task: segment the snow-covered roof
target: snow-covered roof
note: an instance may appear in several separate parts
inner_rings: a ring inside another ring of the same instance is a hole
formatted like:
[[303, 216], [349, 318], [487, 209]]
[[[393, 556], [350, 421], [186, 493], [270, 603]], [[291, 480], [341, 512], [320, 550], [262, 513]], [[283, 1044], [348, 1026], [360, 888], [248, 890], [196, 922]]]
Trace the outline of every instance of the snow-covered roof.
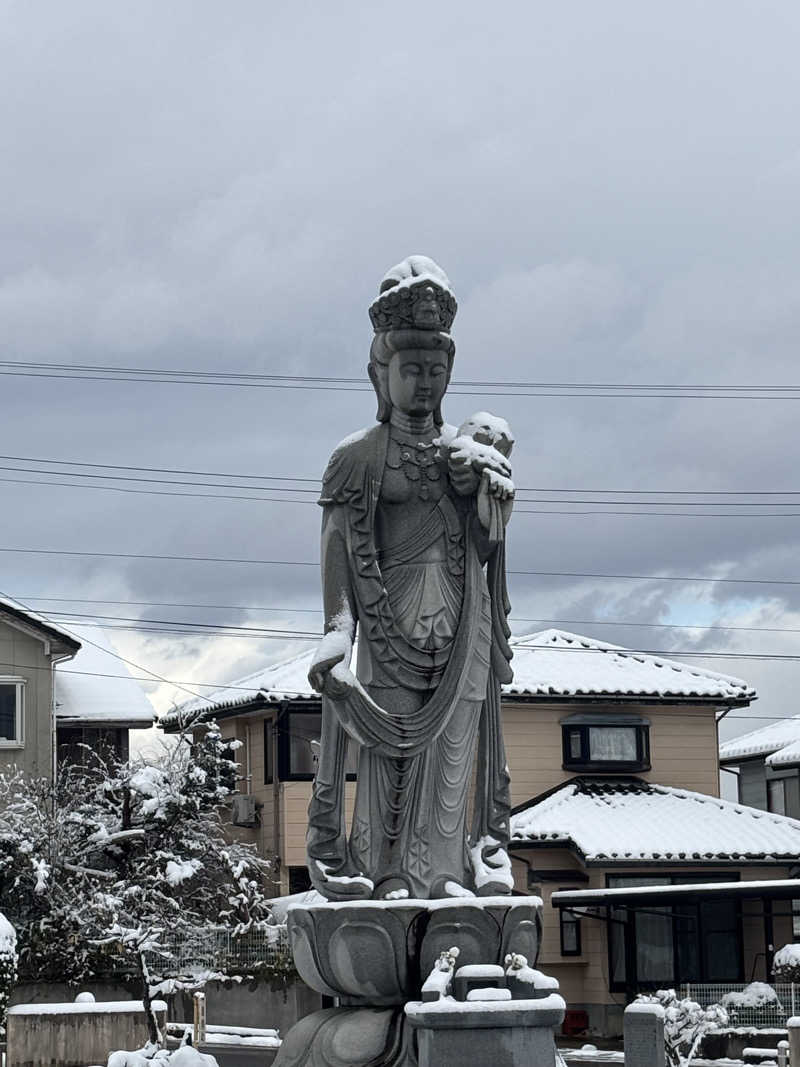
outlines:
[[[676, 698], [742, 703], [755, 699], [755, 690], [742, 680], [660, 657], [638, 653], [593, 639], [555, 629], [512, 639], [514, 680], [503, 688], [503, 695], [514, 697], [577, 697], [616, 696], [665, 699]], [[307, 675], [315, 654], [314, 650], [308, 650], [286, 661], [263, 668], [205, 696], [187, 701], [161, 719], [160, 724], [168, 728], [201, 714], [231, 710], [248, 704], [257, 698], [270, 703], [278, 703], [288, 700], [311, 700], [319, 698], [309, 684]]]
[[190, 699], [160, 719], [160, 725], [167, 727], [189, 721], [204, 713], [237, 708], [250, 703], [258, 697], [269, 703], [280, 703], [287, 700], [318, 699], [318, 695], [311, 687], [308, 681], [308, 672], [315, 655], [315, 649], [310, 649], [284, 662], [271, 665], [234, 681], [204, 696]]
[[567, 697], [603, 695], [668, 698], [694, 698], [747, 703], [756, 698], [755, 690], [740, 679], [661, 657], [632, 651], [594, 639], [556, 629], [549, 629], [512, 640], [514, 681], [503, 688], [505, 694]]
[[[58, 724], [126, 726], [136, 728], [147, 728], [153, 724], [155, 717], [154, 709], [138, 681], [131, 677], [125, 662], [119, 658], [109, 636], [101, 631], [93, 631], [90, 637], [84, 637], [82, 647], [73, 660], [63, 666], [56, 666], [55, 677], [56, 716]], [[101, 644], [107, 651], [96, 646]]]
[[24, 623], [31, 627], [44, 633], [47, 637], [64, 643], [73, 651], [80, 647], [80, 642], [72, 634], [53, 623], [44, 616], [27, 608], [22, 606], [13, 600], [0, 595], [0, 618], [4, 615], [13, 619]]
[[720, 763], [728, 764], [767, 755], [766, 762], [772, 766], [786, 766], [800, 763], [800, 716], [793, 716], [744, 734], [720, 744]]
[[512, 845], [524, 843], [559, 844], [574, 847], [586, 861], [623, 863], [637, 861], [697, 862], [786, 860], [800, 858], [800, 821], [695, 792], [649, 783], [637, 778], [616, 779], [580, 778], [569, 782], [511, 816]]

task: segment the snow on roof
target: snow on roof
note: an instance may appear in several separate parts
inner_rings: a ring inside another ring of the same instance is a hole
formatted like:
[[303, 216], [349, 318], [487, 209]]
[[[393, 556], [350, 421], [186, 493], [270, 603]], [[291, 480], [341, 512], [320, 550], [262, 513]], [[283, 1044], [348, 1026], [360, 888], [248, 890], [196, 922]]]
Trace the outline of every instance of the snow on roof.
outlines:
[[5, 611], [16, 618], [26, 622], [31, 626], [45, 630], [49, 635], [67, 643], [72, 648], [78, 648], [80, 643], [71, 633], [61, 628], [39, 613], [35, 612], [11, 599], [0, 595], [0, 616]]
[[506, 695], [569, 696], [612, 695], [622, 696], [695, 698], [743, 702], [755, 699], [755, 690], [742, 680], [661, 657], [627, 650], [619, 646], [556, 629], [549, 629], [512, 640], [514, 681], [503, 688]]
[[55, 669], [56, 718], [59, 724], [113, 725], [147, 728], [153, 724], [155, 717], [154, 709], [138, 682], [130, 675], [126, 663], [117, 656], [115, 647], [106, 633], [93, 629], [91, 637], [83, 637], [84, 644], [73, 660], [67, 665]]
[[567, 783], [539, 801], [511, 815], [512, 844], [525, 842], [560, 843], [574, 846], [588, 861], [661, 861], [708, 862], [735, 860], [797, 859], [800, 854], [800, 821], [698, 793], [649, 783], [637, 778], [618, 779], [582, 778]]
[[[770, 765], [785, 765], [794, 758], [800, 763], [800, 716], [783, 719], [720, 744], [720, 762], [724, 764], [764, 755], [769, 757], [767, 761]], [[785, 751], [791, 748], [791, 752]]]
[[286, 661], [268, 666], [218, 689], [205, 696], [190, 699], [160, 719], [160, 724], [164, 726], [175, 725], [182, 721], [189, 721], [199, 714], [242, 706], [251, 703], [257, 696], [270, 703], [278, 703], [288, 700], [317, 699], [318, 695], [311, 687], [308, 681], [308, 672], [315, 655], [315, 648], [304, 652]]
[[[755, 690], [742, 680], [663, 658], [630, 651], [618, 646], [556, 629], [550, 629], [512, 640], [514, 681], [503, 687], [503, 695], [510, 696], [566, 697], [606, 695], [665, 698], [675, 697], [744, 702], [755, 699]], [[311, 649], [286, 661], [263, 668], [205, 696], [188, 700], [159, 720], [167, 728], [200, 714], [225, 711], [249, 704], [257, 697], [272, 703], [294, 700], [313, 700], [319, 697], [309, 685], [307, 675], [315, 654]]]

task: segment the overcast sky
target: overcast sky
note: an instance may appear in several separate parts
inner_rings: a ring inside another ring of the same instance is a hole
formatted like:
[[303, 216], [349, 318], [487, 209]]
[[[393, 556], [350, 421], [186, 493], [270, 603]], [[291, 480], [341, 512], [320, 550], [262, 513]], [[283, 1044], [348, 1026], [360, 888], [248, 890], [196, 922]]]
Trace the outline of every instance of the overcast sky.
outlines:
[[[798, 127], [800, 6], [787, 1], [630, 2], [382, 3], [29, 2], [0, 2], [0, 334], [3, 359], [362, 378], [372, 333], [366, 311], [385, 269], [412, 252], [431, 255], [448, 271], [458, 298], [456, 377], [465, 380], [749, 386], [798, 384], [797, 343], [800, 330], [800, 131]], [[0, 432], [2, 455], [223, 472], [318, 478], [336, 441], [375, 418], [372, 394], [5, 377]], [[797, 490], [799, 400], [516, 397], [449, 396], [444, 413], [451, 423], [484, 406], [508, 417], [516, 433], [515, 480], [523, 488], [644, 490]], [[307, 504], [183, 498], [2, 482], [0, 546], [310, 561], [317, 559], [320, 509]], [[510, 567], [519, 570], [799, 579], [796, 518], [519, 515], [510, 530]], [[578, 631], [640, 649], [800, 652], [797, 633], [621, 627], [611, 621], [800, 629], [800, 587], [512, 577], [510, 584], [516, 619], [578, 620]], [[288, 610], [318, 606], [318, 574], [313, 568], [0, 554], [0, 589], [17, 597], [67, 597], [255, 606], [255, 611], [74, 604], [82, 612], [316, 629], [318, 617]], [[153, 637], [119, 630], [113, 638], [124, 655], [174, 680], [222, 683], [307, 646], [294, 641]], [[707, 659], [704, 665], [747, 678], [761, 693], [751, 716], [794, 714], [800, 663]], [[173, 685], [150, 689], [159, 710], [187, 695]], [[760, 725], [737, 714], [725, 723], [725, 737]], [[544, 628], [518, 620], [516, 633]]]

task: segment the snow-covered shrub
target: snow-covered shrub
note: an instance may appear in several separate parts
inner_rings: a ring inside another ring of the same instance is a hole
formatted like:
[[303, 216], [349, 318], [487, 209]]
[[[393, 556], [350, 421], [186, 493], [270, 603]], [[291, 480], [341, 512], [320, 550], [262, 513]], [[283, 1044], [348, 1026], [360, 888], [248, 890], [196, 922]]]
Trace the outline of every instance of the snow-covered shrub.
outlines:
[[780, 948], [775, 954], [773, 964], [773, 975], [780, 980], [790, 982], [800, 982], [800, 943], [789, 943]]
[[721, 999], [721, 1005], [733, 1015], [740, 1009], [760, 1009], [772, 1007], [780, 1009], [780, 1003], [776, 992], [772, 986], [762, 982], [752, 982], [741, 991], [732, 991], [725, 994]]
[[139, 974], [151, 1041], [157, 1046], [162, 1039], [150, 1001], [167, 984], [172, 988], [196, 988], [209, 978], [240, 979], [251, 976], [220, 971], [218, 964], [199, 974], [185, 974], [175, 946], [211, 935], [221, 926], [235, 936], [269, 925], [268, 865], [247, 845], [227, 840], [219, 810], [235, 788], [235, 767], [228, 745], [213, 722], [180, 739], [157, 759], [117, 763], [96, 752], [85, 768], [66, 768], [57, 784], [0, 778], [0, 909], [8, 910], [23, 938], [22, 964], [39, 978], [48, 970], [64, 979], [83, 980], [111, 966]]
[[704, 1009], [697, 1003], [689, 999], [679, 999], [674, 990], [658, 990], [654, 995], [640, 994], [636, 999], [635, 1003], [650, 1003], [660, 1005], [664, 1010], [664, 1031], [666, 1060], [669, 1067], [686, 1067], [695, 1053], [702, 1039], [706, 1034], [727, 1024], [728, 1016], [724, 1008], [716, 1004]]
[[148, 1048], [135, 1052], [116, 1051], [111, 1054], [107, 1063], [107, 1067], [219, 1067], [217, 1059], [209, 1054], [204, 1054], [189, 1046], [184, 1046], [171, 1053], [165, 1050], [157, 1050]]
[[17, 977], [17, 963], [16, 934], [14, 929], [4, 915], [0, 912], [0, 1038], [4, 1037], [6, 1014], [12, 989]]

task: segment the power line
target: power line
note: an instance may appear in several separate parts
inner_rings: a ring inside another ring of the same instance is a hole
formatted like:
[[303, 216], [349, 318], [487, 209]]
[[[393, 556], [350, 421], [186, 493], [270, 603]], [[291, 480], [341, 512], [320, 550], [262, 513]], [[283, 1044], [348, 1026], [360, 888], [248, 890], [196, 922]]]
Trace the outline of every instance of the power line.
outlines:
[[[315, 477], [209, 471], [203, 471], [181, 468], [159, 468], [143, 466], [101, 463], [85, 461], [70, 461], [51, 458], [0, 455], [0, 460], [24, 463], [41, 463], [60, 466], [78, 466], [96, 469], [133, 471], [179, 475], [263, 481], [285, 481], [311, 483], [318, 486], [322, 480]], [[614, 489], [545, 487], [529, 488], [517, 487], [517, 493], [592, 494], [665, 496], [800, 496], [800, 490], [710, 490]], [[79, 472], [63, 472], [68, 476], [89, 477]], [[210, 485], [214, 483], [173, 483], [167, 484]], [[224, 488], [245, 488], [225, 483]], [[15, 471], [23, 468], [0, 468]], [[146, 479], [159, 482], [167, 481], [160, 479]], [[310, 493], [317, 490], [303, 490]], [[48, 471], [42, 473], [59, 473]]]
[[[729, 626], [700, 623], [677, 624], [606, 619], [573, 620], [569, 619], [520, 617], [512, 614], [509, 621], [559, 626], [608, 626], [678, 630], [700, 630], [767, 633], [800, 633], [800, 628], [745, 626]], [[322, 608], [309, 608], [244, 605], [208, 604], [122, 600], [108, 600], [27, 596], [25, 600], [65, 603], [142, 606], [149, 607], [167, 607], [245, 611], [249, 612], [260, 611], [289, 614], [298, 613], [323, 615]], [[77, 617], [76, 613], [49, 609], [48, 615]], [[216, 627], [230, 629], [242, 628], [235, 624], [217, 623]], [[187, 620], [169, 620], [180, 624], [197, 625]], [[87, 618], [104, 618], [104, 616], [89, 614]], [[157, 620], [137, 619], [135, 621], [148, 622]]]
[[[66, 603], [142, 606], [149, 607], [171, 607], [195, 609], [229, 610], [251, 612], [259, 611], [281, 613], [323, 614], [322, 608], [302, 608], [298, 607], [231, 604], [141, 601], [128, 599], [120, 600], [62, 597], [24, 596], [24, 600]], [[520, 617], [512, 614], [510, 621], [553, 625], [642, 627], [651, 628], [727, 631], [787, 633], [800, 633], [800, 628], [727, 626], [701, 623], [683, 624], [647, 622], [612, 619], [569, 620], [564, 619]], [[51, 615], [70, 614], [65, 612], [49, 611]]]
[[[88, 373], [68, 370], [68, 365], [60, 365], [66, 368], [64, 373], [41, 370], [0, 370], [0, 376], [88, 381], [106, 381], [255, 389], [277, 389], [349, 392], [371, 392], [369, 384], [335, 384], [336, 379], [318, 379], [295, 376], [272, 376], [270, 381], [259, 381], [223, 379], [219, 374], [203, 377], [204, 372], [190, 372], [191, 376], [180, 378], [170, 371], [156, 371], [157, 376], [136, 372], [117, 373], [117, 368], [99, 366], [93, 369], [103, 373]], [[734, 387], [724, 392], [689, 392], [684, 390], [697, 387], [683, 387], [618, 386], [614, 385], [600, 386], [606, 392], [587, 392], [582, 386], [564, 385], [561, 392], [548, 391], [559, 387], [547, 385], [545, 391], [538, 389], [510, 389], [501, 385], [487, 385], [479, 389], [469, 389], [454, 383], [450, 390], [451, 395], [494, 397], [524, 397], [589, 399], [657, 399], [796, 400], [800, 399], [800, 392], [791, 387], [779, 386], [772, 390], [755, 386], [748, 393], [737, 391], [741, 387]], [[669, 389], [669, 392], [656, 392], [656, 388]], [[633, 388], [649, 391], [633, 392]]]
[[[168, 490], [151, 490], [109, 485], [100, 485], [40, 479], [20, 479], [0, 476], [0, 483], [97, 490], [136, 495], [154, 495], [176, 499], [185, 498], [215, 500], [227, 500], [304, 505], [314, 505], [317, 501], [290, 497], [260, 496], [212, 493], [179, 492]], [[725, 519], [740, 518], [800, 518], [800, 512], [729, 512], [627, 511], [600, 509], [580, 510], [525, 508], [516, 507], [514, 513], [518, 515], [572, 516], [600, 515], [638, 517], [685, 518], [721, 518]], [[272, 487], [274, 491], [297, 492], [312, 492], [308, 490]], [[743, 502], [741, 506], [762, 506]], [[783, 506], [799, 507], [790, 502]], [[572, 500], [557, 502], [571, 504]], [[536, 503], [524, 499], [522, 503]], [[237, 488], [248, 489], [252, 487], [242, 486]], [[632, 506], [638, 502], [630, 501]], [[659, 506], [666, 506], [659, 501]], [[200, 485], [204, 483], [188, 483]]]
[[[27, 548], [0, 546], [0, 553], [7, 553], [62, 556], [73, 557], [142, 559], [168, 561], [313, 567], [319, 567], [319, 561], [305, 561], [183, 555], [54, 549]], [[799, 586], [800, 580], [765, 578], [744, 578], [688, 576], [619, 574], [592, 572], [565, 572], [510, 569], [506, 573], [524, 576], [582, 578], [618, 580], [659, 581], [694, 583]]]

